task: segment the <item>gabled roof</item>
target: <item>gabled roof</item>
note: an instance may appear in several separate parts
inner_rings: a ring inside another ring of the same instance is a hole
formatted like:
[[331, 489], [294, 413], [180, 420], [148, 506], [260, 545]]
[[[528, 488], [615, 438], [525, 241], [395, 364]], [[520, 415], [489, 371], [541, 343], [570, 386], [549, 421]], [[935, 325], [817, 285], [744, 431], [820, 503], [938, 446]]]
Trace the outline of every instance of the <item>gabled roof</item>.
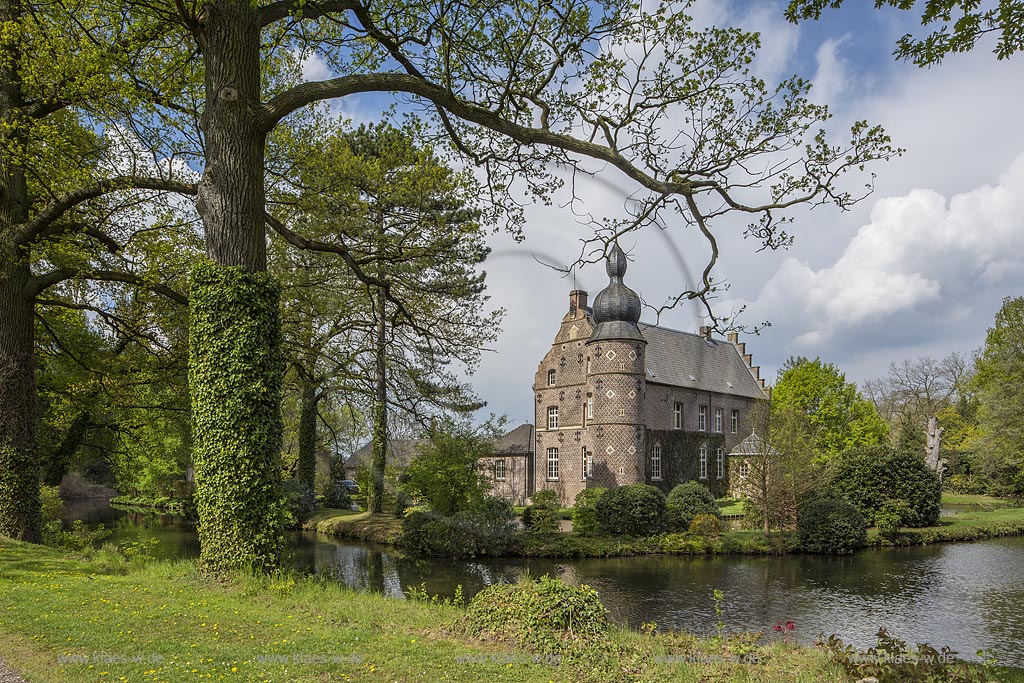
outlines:
[[755, 398], [766, 398], [763, 391], [733, 344], [691, 333], [640, 323], [639, 327], [647, 345], [645, 355], [647, 369], [646, 378], [648, 382], [691, 388], [699, 390]]
[[767, 453], [775, 454], [779, 452], [774, 447], [768, 446], [764, 439], [758, 433], [754, 432], [743, 440], [730, 452], [729, 456], [754, 456], [763, 455]]
[[532, 424], [525, 423], [508, 432], [508, 433], [494, 440], [493, 445], [495, 455], [525, 455], [533, 452], [534, 429]]
[[[427, 439], [390, 439], [387, 446], [387, 465], [403, 468], [408, 466], [413, 458], [417, 455], [416, 446], [427, 443]], [[372, 456], [373, 441], [370, 441], [350, 456], [344, 465], [348, 468], [369, 467]]]

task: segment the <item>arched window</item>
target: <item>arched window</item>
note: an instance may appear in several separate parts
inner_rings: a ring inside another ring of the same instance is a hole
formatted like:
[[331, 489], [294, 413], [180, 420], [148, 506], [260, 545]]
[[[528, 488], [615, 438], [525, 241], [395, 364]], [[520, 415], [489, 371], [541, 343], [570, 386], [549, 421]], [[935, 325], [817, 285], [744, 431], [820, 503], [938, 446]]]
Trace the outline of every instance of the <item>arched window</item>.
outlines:
[[553, 387], [556, 383], [556, 370], [552, 369], [548, 371], [548, 385]]

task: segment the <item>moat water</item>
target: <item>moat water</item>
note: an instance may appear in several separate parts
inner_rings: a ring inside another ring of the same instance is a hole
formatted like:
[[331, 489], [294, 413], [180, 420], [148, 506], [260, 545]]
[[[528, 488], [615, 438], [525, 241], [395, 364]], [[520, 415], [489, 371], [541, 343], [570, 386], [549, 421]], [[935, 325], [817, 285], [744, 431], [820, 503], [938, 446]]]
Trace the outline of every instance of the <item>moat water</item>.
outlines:
[[[977, 651], [983, 649], [1005, 665], [1024, 667], [1024, 537], [907, 548], [868, 550], [844, 558], [793, 554], [780, 557], [727, 556], [706, 558], [663, 556], [555, 561], [517, 558], [458, 561], [413, 559], [385, 546], [348, 541], [313, 532], [292, 533], [288, 539], [288, 564], [303, 572], [329, 576], [350, 587], [402, 598], [407, 587], [424, 585], [428, 593], [452, 596], [459, 585], [468, 599], [491, 583], [514, 581], [526, 571], [535, 576], [558, 573], [568, 581], [588, 584], [596, 589], [615, 621], [633, 627], [652, 622], [659, 628], [712, 634], [717, 622], [712, 595], [716, 588], [724, 593], [722, 618], [726, 631], [763, 631], [772, 638], [774, 624], [791, 620], [796, 625], [791, 637], [809, 644], [820, 634], [835, 634], [861, 647], [872, 645], [879, 626], [911, 644], [922, 642], [953, 648], [961, 658], [978, 660]], [[113, 527], [113, 542], [159, 538], [153, 554], [161, 559], [198, 557], [199, 547], [194, 528], [178, 519], [95, 506], [68, 509], [69, 516]]]

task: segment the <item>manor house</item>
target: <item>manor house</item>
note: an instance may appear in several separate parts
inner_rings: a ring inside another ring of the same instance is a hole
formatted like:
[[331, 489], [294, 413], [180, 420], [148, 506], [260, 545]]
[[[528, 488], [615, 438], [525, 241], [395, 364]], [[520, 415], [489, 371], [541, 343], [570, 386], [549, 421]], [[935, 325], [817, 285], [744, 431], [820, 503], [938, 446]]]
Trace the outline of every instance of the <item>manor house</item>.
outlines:
[[[519, 503], [543, 488], [557, 491], [564, 506], [572, 506], [576, 495], [585, 488], [647, 483], [668, 492], [674, 485], [693, 478], [704, 483], [719, 497], [730, 491], [729, 453], [752, 433], [751, 411], [756, 402], [768, 398], [768, 390], [735, 332], [726, 340], [715, 339], [707, 327], [696, 334], [640, 323], [640, 297], [623, 283], [628, 261], [616, 243], [608, 256], [606, 268], [610, 281], [588, 307], [588, 293], [577, 289], [569, 294], [569, 306], [549, 351], [540, 362], [534, 381], [535, 426], [522, 425], [495, 444], [495, 454], [484, 464], [493, 480], [493, 493]], [[742, 470], [732, 474], [733, 484], [743, 480]]]

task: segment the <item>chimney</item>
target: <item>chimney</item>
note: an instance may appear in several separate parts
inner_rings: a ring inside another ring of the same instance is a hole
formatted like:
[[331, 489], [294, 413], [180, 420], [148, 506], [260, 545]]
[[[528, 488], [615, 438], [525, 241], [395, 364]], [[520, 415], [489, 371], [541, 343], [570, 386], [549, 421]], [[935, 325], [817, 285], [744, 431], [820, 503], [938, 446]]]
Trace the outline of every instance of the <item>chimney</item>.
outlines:
[[735, 345], [738, 344], [738, 332], [729, 332], [727, 336], [729, 342]]
[[700, 326], [699, 331], [699, 335], [707, 339], [711, 339], [711, 334], [712, 328], [709, 326]]
[[570, 312], [574, 312], [581, 311], [585, 313], [588, 301], [588, 293], [583, 290], [572, 290], [569, 295]]

